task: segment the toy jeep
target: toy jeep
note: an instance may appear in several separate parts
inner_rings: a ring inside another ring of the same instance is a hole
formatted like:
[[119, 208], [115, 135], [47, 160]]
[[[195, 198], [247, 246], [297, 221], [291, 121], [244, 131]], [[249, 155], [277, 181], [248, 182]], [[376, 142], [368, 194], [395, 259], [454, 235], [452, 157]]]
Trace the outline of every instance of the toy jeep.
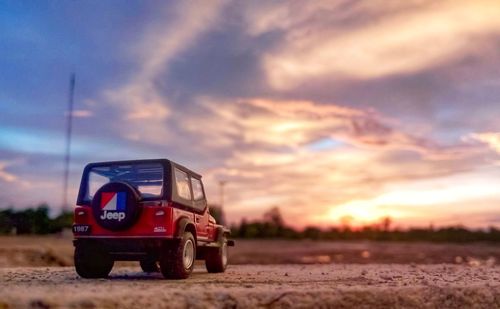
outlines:
[[209, 212], [201, 175], [166, 159], [93, 163], [89, 164], [85, 167], [82, 178], [75, 211], [73, 228], [75, 249], [74, 258], [76, 271], [81, 277], [88, 278], [107, 277], [115, 261], [139, 261], [143, 272], [161, 272], [165, 278], [178, 279], [187, 278], [193, 270], [195, 259], [204, 259], [208, 273], [224, 272], [227, 266], [227, 246], [233, 246], [234, 242], [228, 239], [230, 231], [216, 222]]

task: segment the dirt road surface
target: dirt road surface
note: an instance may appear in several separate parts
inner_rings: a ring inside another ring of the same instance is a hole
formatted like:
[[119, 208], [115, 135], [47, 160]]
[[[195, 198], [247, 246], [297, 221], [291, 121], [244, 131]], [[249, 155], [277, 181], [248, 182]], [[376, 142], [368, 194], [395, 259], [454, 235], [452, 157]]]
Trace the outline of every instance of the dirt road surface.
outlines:
[[198, 266], [190, 279], [178, 281], [163, 280], [159, 274], [144, 274], [136, 267], [115, 267], [108, 279], [82, 279], [77, 276], [72, 267], [0, 268], [0, 308], [69, 308], [267, 308], [308, 308], [312, 307], [361, 308], [500, 308], [500, 266], [476, 266], [445, 264], [428, 265], [354, 264], [329, 264], [325, 265], [232, 265], [225, 274], [208, 274], [202, 266]]

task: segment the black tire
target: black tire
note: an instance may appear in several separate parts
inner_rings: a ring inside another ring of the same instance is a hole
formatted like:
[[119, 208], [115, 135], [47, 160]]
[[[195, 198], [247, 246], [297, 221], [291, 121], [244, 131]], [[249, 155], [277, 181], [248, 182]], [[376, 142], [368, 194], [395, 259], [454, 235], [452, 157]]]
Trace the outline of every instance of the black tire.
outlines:
[[159, 269], [157, 261], [150, 257], [148, 257], [140, 261], [140, 266], [143, 271], [147, 273], [152, 273], [159, 272]]
[[209, 248], [206, 253], [205, 262], [206, 268], [209, 273], [220, 273], [225, 272], [228, 263], [227, 252], [227, 238], [223, 235], [222, 241], [222, 245], [217, 248]]
[[84, 278], [106, 278], [109, 274], [113, 267], [114, 261], [106, 250], [99, 246], [94, 244], [78, 244], [75, 246], [74, 259], [75, 269], [78, 275]]
[[193, 235], [189, 232], [185, 232], [181, 240], [176, 244], [174, 244], [162, 249], [159, 262], [160, 266], [160, 270], [163, 276], [168, 279], [187, 279], [193, 270], [196, 257], [196, 243]]

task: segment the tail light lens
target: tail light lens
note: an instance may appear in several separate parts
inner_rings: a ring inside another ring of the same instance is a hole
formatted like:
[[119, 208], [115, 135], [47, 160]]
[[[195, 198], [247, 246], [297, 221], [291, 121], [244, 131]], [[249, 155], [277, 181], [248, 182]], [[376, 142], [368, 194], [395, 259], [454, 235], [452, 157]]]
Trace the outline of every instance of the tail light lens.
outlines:
[[88, 209], [86, 209], [82, 207], [79, 207], [75, 209], [74, 214], [74, 220], [76, 224], [88, 223]]

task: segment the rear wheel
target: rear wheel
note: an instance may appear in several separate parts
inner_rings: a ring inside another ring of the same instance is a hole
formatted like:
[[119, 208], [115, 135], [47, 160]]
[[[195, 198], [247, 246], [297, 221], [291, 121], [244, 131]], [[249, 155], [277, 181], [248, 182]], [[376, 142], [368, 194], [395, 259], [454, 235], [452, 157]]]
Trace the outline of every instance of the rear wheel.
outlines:
[[114, 262], [107, 251], [103, 248], [95, 244], [77, 244], [75, 247], [74, 258], [74, 262], [76, 271], [81, 277], [86, 278], [106, 278], [109, 274], [113, 267]]
[[187, 279], [193, 270], [196, 256], [196, 243], [193, 235], [189, 232], [185, 232], [183, 237], [177, 245], [172, 245], [163, 249], [160, 258], [160, 270], [165, 278], [172, 279]]
[[206, 268], [209, 273], [220, 273], [225, 271], [227, 267], [228, 260], [227, 255], [227, 238], [223, 235], [222, 241], [222, 245], [217, 248], [211, 248], [207, 251], [205, 260]]
[[150, 273], [159, 272], [159, 269], [157, 261], [150, 257], [148, 257], [140, 261], [140, 265], [142, 270], [147, 273]]

